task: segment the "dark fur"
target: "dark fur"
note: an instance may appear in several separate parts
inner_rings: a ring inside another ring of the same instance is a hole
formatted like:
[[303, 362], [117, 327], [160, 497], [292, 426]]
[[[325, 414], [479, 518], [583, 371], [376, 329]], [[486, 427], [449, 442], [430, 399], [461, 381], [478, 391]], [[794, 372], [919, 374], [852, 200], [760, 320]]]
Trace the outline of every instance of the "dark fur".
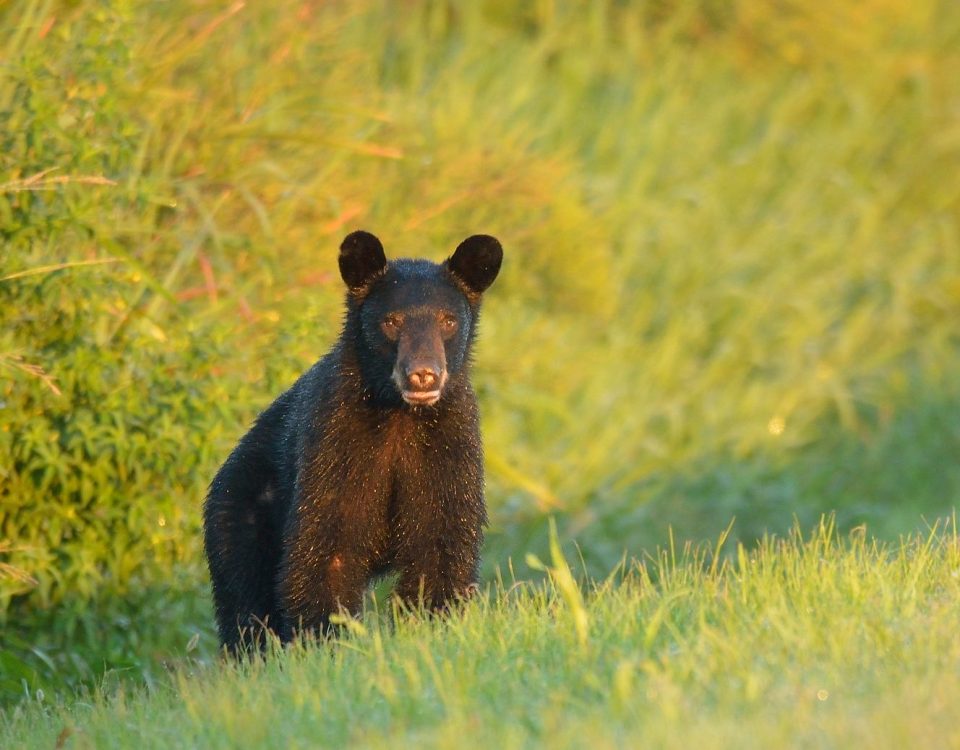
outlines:
[[[327, 632], [330, 616], [341, 608], [356, 614], [370, 579], [393, 570], [399, 574], [395, 594], [410, 604], [439, 609], [469, 593], [474, 583], [486, 517], [483, 493], [483, 461], [476, 399], [469, 381], [470, 348], [475, 334], [481, 295], [498, 274], [502, 252], [495, 239], [483, 236], [470, 237], [442, 266], [421, 260], [386, 261], [379, 240], [364, 232], [354, 232], [343, 241], [339, 265], [348, 289], [344, 327], [335, 347], [260, 415], [214, 478], [204, 508], [205, 541], [221, 642], [234, 651], [245, 642], [261, 643], [264, 626], [288, 641], [300, 632]], [[439, 400], [433, 405], [406, 404], [400, 385], [412, 399], [445, 380]]]

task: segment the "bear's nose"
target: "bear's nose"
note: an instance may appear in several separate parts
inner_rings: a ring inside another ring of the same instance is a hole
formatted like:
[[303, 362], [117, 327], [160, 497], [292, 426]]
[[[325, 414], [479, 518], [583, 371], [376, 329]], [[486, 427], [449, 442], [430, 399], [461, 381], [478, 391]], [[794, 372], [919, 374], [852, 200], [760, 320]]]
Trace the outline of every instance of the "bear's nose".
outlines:
[[434, 390], [439, 381], [439, 376], [432, 368], [426, 367], [421, 367], [410, 372], [407, 377], [411, 388], [418, 390]]

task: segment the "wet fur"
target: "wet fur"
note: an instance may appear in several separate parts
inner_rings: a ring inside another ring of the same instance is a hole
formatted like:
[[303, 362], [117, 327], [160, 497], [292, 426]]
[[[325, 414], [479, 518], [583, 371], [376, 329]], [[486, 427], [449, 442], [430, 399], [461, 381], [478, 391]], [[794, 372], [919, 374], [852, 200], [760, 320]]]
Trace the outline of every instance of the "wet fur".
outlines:
[[[483, 493], [483, 459], [476, 399], [469, 381], [470, 355], [483, 287], [469, 272], [455, 273], [455, 265], [399, 260], [379, 269], [377, 258], [348, 257], [346, 265], [341, 255], [341, 270], [350, 287], [343, 330], [334, 348], [263, 412], [229, 457], [212, 482], [204, 509], [205, 544], [210, 568], [218, 626], [222, 643], [235, 652], [245, 643], [259, 644], [266, 628], [288, 641], [301, 632], [327, 632], [331, 616], [341, 608], [356, 614], [366, 588], [372, 579], [391, 571], [399, 574], [395, 594], [411, 605], [440, 609], [468, 593], [475, 582], [486, 517]], [[397, 352], [380, 342], [373, 330], [386, 309], [438, 306], [455, 308], [460, 327], [443, 352], [447, 370], [440, 400], [433, 406], [412, 406], [403, 402], [396, 381]], [[499, 269], [499, 254], [494, 268], [486, 286]]]

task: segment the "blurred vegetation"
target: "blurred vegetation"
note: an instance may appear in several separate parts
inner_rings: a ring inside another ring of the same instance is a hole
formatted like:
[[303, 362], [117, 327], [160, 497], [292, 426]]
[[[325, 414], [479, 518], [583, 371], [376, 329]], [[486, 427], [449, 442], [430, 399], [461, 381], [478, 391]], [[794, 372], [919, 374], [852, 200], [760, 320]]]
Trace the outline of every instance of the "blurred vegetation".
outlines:
[[872, 0], [821, 5], [700, 0], [483, 2], [301, 2], [251, 3], [16, 0], [0, 8], [0, 690], [9, 696], [119, 668], [148, 678], [199, 640], [200, 655], [214, 650], [198, 529], [205, 484], [253, 417], [328, 347], [338, 332], [342, 294], [334, 260], [341, 235], [360, 226], [379, 233], [391, 254], [442, 258], [466, 235], [482, 230], [502, 238], [508, 261], [486, 307], [475, 378], [483, 406], [492, 525], [486, 556], [486, 574], [531, 550], [545, 555], [547, 517], [556, 515], [565, 539], [576, 539], [591, 575], [664, 540], [669, 525], [679, 537], [712, 537], [735, 516], [734, 536], [746, 541], [836, 508], [840, 522], [891, 537], [955, 506], [960, 492], [960, 98], [960, 12], [951, 0]]

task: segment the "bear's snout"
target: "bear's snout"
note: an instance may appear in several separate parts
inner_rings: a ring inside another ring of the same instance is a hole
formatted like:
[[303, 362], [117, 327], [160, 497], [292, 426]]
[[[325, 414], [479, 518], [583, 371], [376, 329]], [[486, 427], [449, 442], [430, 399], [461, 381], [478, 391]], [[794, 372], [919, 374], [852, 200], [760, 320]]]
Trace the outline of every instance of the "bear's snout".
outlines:
[[393, 372], [393, 380], [405, 402], [411, 405], [430, 405], [436, 403], [440, 398], [448, 377], [444, 345], [440, 332], [432, 316], [424, 319], [410, 318], [403, 327], [399, 336], [396, 361]]
[[439, 382], [440, 378], [438, 373], [433, 369], [429, 367], [421, 367], [407, 374], [407, 380], [412, 390], [433, 390]]
[[[445, 368], [436, 364], [415, 363], [407, 367], [397, 368], [403, 373], [403, 377], [395, 377], [394, 379], [401, 393], [403, 400], [410, 405], [431, 405], [439, 401], [442, 391], [447, 379], [447, 373]], [[400, 373], [395, 372], [395, 376]]]

